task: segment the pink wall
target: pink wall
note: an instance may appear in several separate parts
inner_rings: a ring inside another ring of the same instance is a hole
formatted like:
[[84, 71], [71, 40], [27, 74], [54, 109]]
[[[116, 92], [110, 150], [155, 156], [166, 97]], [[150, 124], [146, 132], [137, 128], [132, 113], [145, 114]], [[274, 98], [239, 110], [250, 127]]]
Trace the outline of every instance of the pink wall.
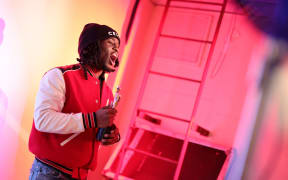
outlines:
[[[34, 100], [40, 79], [45, 71], [54, 66], [74, 63], [77, 56], [77, 40], [83, 25], [88, 22], [97, 22], [110, 25], [120, 33], [124, 24], [126, 28], [133, 1], [128, 0], [114, 1], [89, 1], [84, 3], [76, 1], [62, 1], [52, 5], [50, 2], [35, 2], [30, 1], [23, 3], [14, 0], [0, 3], [0, 53], [1, 57], [0, 66], [5, 67], [0, 73], [0, 175], [1, 179], [27, 179], [33, 158], [27, 147], [28, 139], [32, 121]], [[242, 162], [236, 161], [230, 164], [234, 167], [240, 167], [245, 161], [246, 155], [240, 153], [247, 150], [250, 139], [245, 135], [252, 132], [253, 124], [246, 117], [253, 119], [245, 108], [251, 85], [255, 88], [256, 79], [249, 79], [249, 73], [251, 69], [255, 69], [257, 76], [260, 71], [266, 45], [263, 40], [263, 35], [253, 28], [244, 16], [234, 13], [234, 6], [229, 4], [222, 23], [208, 70], [207, 76], [200, 99], [198, 108], [193, 121], [210, 131], [210, 135], [206, 137], [201, 136], [193, 130], [191, 137], [196, 137], [203, 141], [227, 147], [232, 147], [235, 151], [234, 158], [242, 158]], [[153, 110], [159, 113], [184, 119], [190, 121], [195, 100], [198, 96], [196, 92], [200, 85], [186, 79], [200, 80], [202, 75], [210, 46], [183, 40], [179, 42], [167, 37], [161, 39], [152, 64], [152, 70], [160, 73], [164, 72], [174, 76], [181, 76], [181, 80], [168, 80], [154, 74], [148, 78], [144, 95], [139, 104], [141, 108]], [[157, 30], [164, 9], [163, 5], [164, 1], [146, 0], [140, 2], [128, 42], [123, 41], [125, 30], [121, 33], [122, 41], [120, 66], [118, 72], [110, 76], [108, 81], [111, 86], [120, 84], [122, 97], [118, 109], [118, 122], [123, 140], [127, 131], [131, 119], [135, 114], [135, 106], [139, 97], [139, 93], [143, 80]], [[163, 25], [165, 34], [210, 41], [214, 32], [218, 16], [213, 6], [193, 5], [194, 10], [173, 8], [168, 14], [169, 20]], [[261, 132], [266, 140], [256, 142], [262, 150], [254, 155], [250, 167], [254, 166], [260, 161], [265, 165], [247, 172], [247, 177], [253, 177], [253, 170], [258, 171], [269, 168], [265, 161], [271, 159], [270, 150], [265, 151], [267, 146], [273, 146], [277, 141], [278, 125], [272, 120], [278, 118], [277, 110], [271, 110]], [[117, 145], [107, 147], [101, 147], [96, 171], [90, 173], [89, 179], [100, 178], [102, 169]], [[161, 128], [178, 135], [182, 136], [186, 133], [187, 123], [180, 122], [167, 118], [162, 121]], [[283, 144], [277, 167], [275, 178], [285, 174], [285, 170], [286, 144]], [[238, 173], [232, 168], [230, 174], [233, 179], [240, 179], [242, 172]], [[207, 8], [214, 11], [200, 11], [199, 8]], [[286, 77], [284, 68], [280, 77]], [[9, 67], [13, 67], [13, 75], [6, 77], [12, 73]], [[251, 98], [257, 98], [259, 94], [255, 93]], [[272, 109], [276, 109], [277, 105], [272, 104]], [[286, 138], [285, 130], [281, 135]], [[288, 124], [283, 120], [284, 128]], [[213, 0], [213, 2], [223, 2], [220, 0]], [[5, 20], [4, 34], [2, 31]]]
[[[237, 10], [233, 4], [228, 4], [215, 46], [215, 50], [213, 54], [197, 112], [194, 121], [211, 132], [209, 137], [203, 137], [194, 132], [191, 136], [195, 136], [207, 142], [233, 148], [234, 150], [233, 158], [245, 159], [246, 155], [240, 152], [247, 150], [250, 140], [247, 136], [239, 134], [238, 130], [244, 117], [254, 118], [243, 112], [246, 98], [252, 82], [254, 87], [260, 74], [264, 59], [266, 48], [265, 37], [254, 28], [243, 14]], [[129, 47], [123, 51], [128, 54], [125, 60], [127, 64], [121, 81], [122, 97], [119, 107], [118, 119], [123, 134], [127, 131], [127, 126], [134, 116], [136, 102], [139, 97], [140, 88], [142, 83], [147, 83], [143, 98], [140, 102], [140, 108], [152, 110], [159, 113], [184, 119], [190, 119], [198, 85], [186, 81], [168, 80], [155, 75], [149, 75], [147, 82], [143, 82], [146, 67], [148, 63], [157, 28], [164, 9], [163, 5], [165, 1], [141, 1], [133, 28], [133, 36], [128, 40]], [[187, 41], [177, 41], [170, 38], [161, 38], [152, 65], [151, 71], [164, 72], [174, 76], [199, 80], [203, 71], [209, 45], [201, 45]], [[168, 13], [169, 21], [164, 23], [164, 33], [182, 37], [208, 40], [212, 40], [212, 35], [215, 30], [218, 14], [212, 11], [188, 10], [181, 10], [173, 7]], [[154, 127], [167, 130], [174, 134], [184, 134], [188, 123], [180, 123], [168, 118], [166, 119], [160, 116], [155, 115], [152, 117], [162, 118], [162, 125]], [[244, 124], [244, 129], [241, 133], [252, 133], [253, 123]], [[253, 80], [249, 79], [249, 71], [254, 68], [256, 72]], [[236, 169], [244, 162], [230, 163]], [[202, 5], [196, 8], [204, 8], [213, 9], [213, 7]], [[239, 145], [235, 141], [237, 135], [237, 141], [247, 142]], [[241, 173], [231, 178], [240, 179]], [[256, 109], [258, 104], [253, 104], [251, 108]], [[257, 99], [257, 92], [251, 97]], [[172, 96], [178, 93], [180, 96]], [[219, 0], [214, 2], [223, 2]], [[232, 169], [230, 174], [234, 173]]]
[[[250, 63], [253, 52], [259, 44], [262, 37], [257, 31], [253, 29], [243, 16], [230, 14], [225, 14], [224, 19], [216, 45], [207, 79], [196, 117], [196, 122], [211, 131], [211, 135], [209, 139], [214, 142], [228, 146], [232, 146], [240, 116], [247, 87], [246, 76], [247, 70]], [[140, 3], [137, 26], [135, 24], [135, 35], [130, 53], [122, 82], [123, 90], [122, 89], [123, 96], [119, 109], [119, 120], [129, 122], [127, 116], [134, 105], [142, 80], [146, 65], [148, 60], [156, 29], [163, 11], [163, 7], [148, 2]], [[159, 72], [163, 71], [186, 78], [200, 79], [203, 70], [208, 47], [198, 45], [192, 42], [186, 41], [178, 41], [163, 37], [160, 41], [160, 47], [157, 51], [155, 60], [153, 62], [152, 69]], [[167, 82], [150, 77], [153, 79], [147, 88], [158, 86], [157, 82], [163, 83], [163, 88], [156, 92], [150, 92], [144, 96], [144, 101], [141, 107], [146, 108], [153, 108], [158, 112], [160, 112], [186, 119], [190, 119], [194, 96], [198, 85], [184, 85], [185, 81]], [[170, 14], [171, 18], [164, 28], [164, 32], [187, 37], [197, 38], [209, 35], [207, 40], [212, 39], [209, 37], [213, 31], [209, 27], [216, 23], [216, 17], [211, 13], [197, 11], [172, 9]], [[175, 86], [180, 88], [186, 96], [186, 98], [176, 97], [166, 97], [162, 93], [172, 94], [175, 90]], [[162, 98], [166, 103], [170, 103], [171, 110], [167, 107], [157, 106], [157, 101], [151, 102], [156, 97]], [[200, 18], [192, 22], [193, 14]], [[209, 21], [204, 21], [205, 16]], [[176, 129], [175, 124], [170, 124]], [[165, 88], [165, 85], [173, 85]], [[123, 107], [125, 110], [121, 111]]]

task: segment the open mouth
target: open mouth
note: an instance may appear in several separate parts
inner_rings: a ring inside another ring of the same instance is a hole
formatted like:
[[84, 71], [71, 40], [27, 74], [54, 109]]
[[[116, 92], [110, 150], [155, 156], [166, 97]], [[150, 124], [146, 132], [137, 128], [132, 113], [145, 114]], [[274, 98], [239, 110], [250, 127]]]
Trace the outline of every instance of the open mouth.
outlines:
[[115, 66], [115, 63], [118, 57], [118, 54], [119, 53], [115, 52], [111, 54], [110, 57], [110, 64], [113, 66]]

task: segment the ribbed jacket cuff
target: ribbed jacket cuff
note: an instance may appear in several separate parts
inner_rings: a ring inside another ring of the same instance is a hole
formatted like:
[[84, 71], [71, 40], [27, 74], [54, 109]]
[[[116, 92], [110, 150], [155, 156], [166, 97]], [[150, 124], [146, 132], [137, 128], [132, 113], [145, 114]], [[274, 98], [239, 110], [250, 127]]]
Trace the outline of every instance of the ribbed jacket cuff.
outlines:
[[94, 112], [90, 113], [82, 113], [83, 124], [85, 129], [90, 128], [97, 128], [97, 120], [96, 113]]

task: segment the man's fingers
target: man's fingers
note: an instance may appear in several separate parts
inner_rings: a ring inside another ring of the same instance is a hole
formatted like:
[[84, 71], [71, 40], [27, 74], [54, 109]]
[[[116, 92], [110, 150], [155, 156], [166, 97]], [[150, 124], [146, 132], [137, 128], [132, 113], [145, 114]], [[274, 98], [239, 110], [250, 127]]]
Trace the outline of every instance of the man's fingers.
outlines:
[[119, 130], [116, 126], [116, 128], [112, 130], [108, 133], [105, 133], [104, 136], [106, 138], [114, 138], [118, 136], [119, 134]]
[[103, 145], [110, 145], [116, 143], [120, 141], [120, 137], [119, 130], [114, 124], [112, 128], [111, 126], [111, 130], [109, 132], [105, 133], [103, 139], [101, 141]]
[[117, 110], [116, 109], [111, 107], [112, 106], [103, 106], [105, 107], [101, 108], [107, 112], [117, 112]]
[[110, 134], [113, 134], [118, 135], [119, 133], [119, 129], [116, 127], [115, 129], [110, 131]]
[[112, 119], [114, 120], [115, 118], [115, 114], [107, 114], [107, 118]]
[[101, 128], [105, 128], [109, 126], [113, 125], [114, 119], [108, 118], [106, 120], [101, 122], [102, 123], [98, 123], [98, 127]]
[[110, 121], [108, 126], [112, 126], [113, 125], [113, 121], [115, 120], [111, 121]]
[[109, 105], [107, 106], [101, 107], [104, 109], [109, 109], [113, 108]]
[[114, 109], [109, 109], [107, 113], [110, 114], [116, 115], [117, 114], [117, 110], [113, 108]]
[[105, 145], [110, 145], [116, 143], [120, 141], [120, 135], [119, 134], [113, 138], [109, 139], [103, 138], [102, 140], [102, 144]]
[[112, 133], [110, 134], [104, 134], [104, 138], [111, 139], [111, 138], [115, 138], [118, 134]]

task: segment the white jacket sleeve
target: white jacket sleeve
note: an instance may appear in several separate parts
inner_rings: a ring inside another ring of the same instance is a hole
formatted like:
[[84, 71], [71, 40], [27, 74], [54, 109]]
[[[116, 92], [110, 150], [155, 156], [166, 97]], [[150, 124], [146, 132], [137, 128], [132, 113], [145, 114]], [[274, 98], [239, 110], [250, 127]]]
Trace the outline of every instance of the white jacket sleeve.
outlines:
[[54, 68], [46, 73], [43, 77], [40, 82], [40, 87], [36, 97], [36, 101], [34, 111], [34, 120], [35, 126], [38, 131], [52, 133], [62, 134], [77, 133], [84, 132], [84, 127], [81, 113], [75, 113], [77, 114], [69, 113], [63, 113], [61, 112], [65, 102], [65, 84], [64, 80], [63, 75], [60, 69]]

